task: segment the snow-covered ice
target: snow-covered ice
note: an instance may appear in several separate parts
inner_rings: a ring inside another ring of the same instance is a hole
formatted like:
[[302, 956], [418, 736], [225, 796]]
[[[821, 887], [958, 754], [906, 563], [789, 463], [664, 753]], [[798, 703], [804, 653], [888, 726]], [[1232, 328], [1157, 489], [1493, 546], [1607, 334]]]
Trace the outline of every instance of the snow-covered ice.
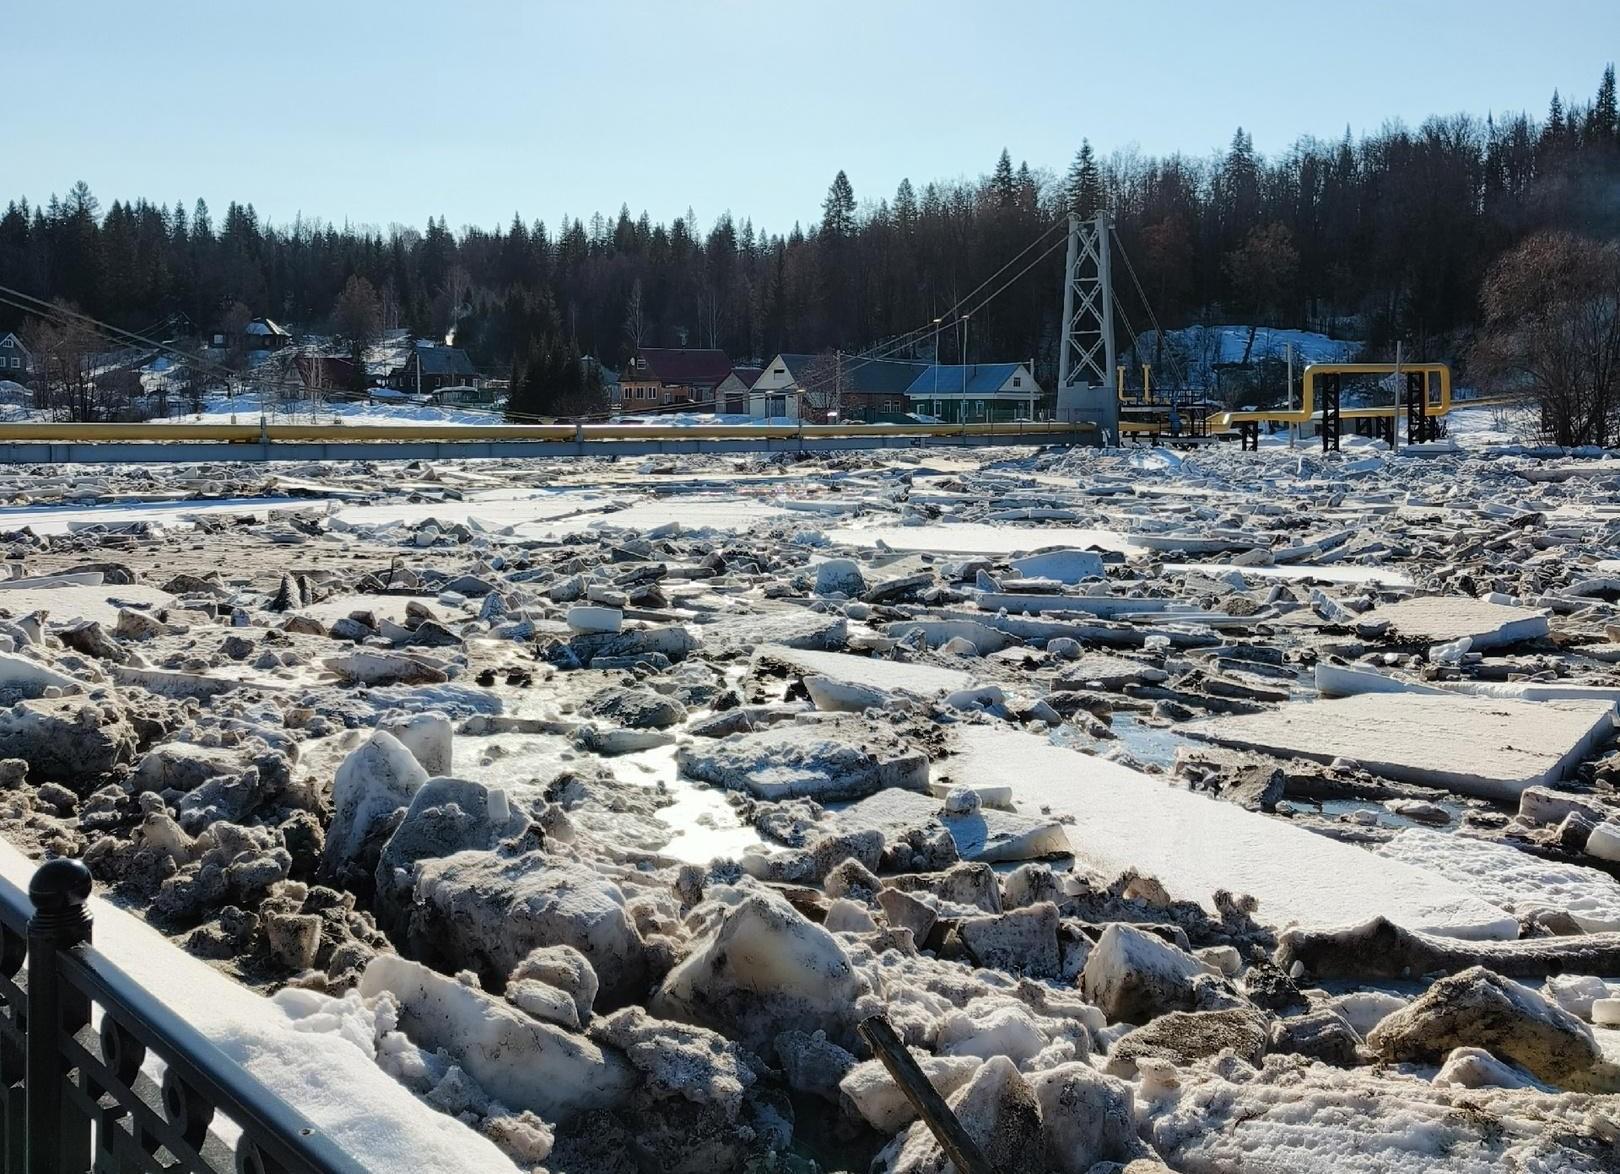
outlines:
[[1339, 926], [1381, 915], [1401, 925], [1468, 938], [1517, 937], [1518, 924], [1511, 916], [1461, 885], [1394, 860], [1381, 861], [1363, 850], [1167, 785], [1165, 781], [1102, 759], [1057, 747], [1029, 735], [977, 728], [960, 732], [961, 750], [944, 768], [953, 779], [966, 782], [989, 781], [1008, 786], [1019, 809], [1044, 807], [1075, 817], [1065, 829], [1080, 863], [1109, 874], [1132, 868], [1157, 877], [1174, 896], [1212, 906], [1217, 889], [1252, 896], [1259, 901], [1258, 917], [1270, 925]]

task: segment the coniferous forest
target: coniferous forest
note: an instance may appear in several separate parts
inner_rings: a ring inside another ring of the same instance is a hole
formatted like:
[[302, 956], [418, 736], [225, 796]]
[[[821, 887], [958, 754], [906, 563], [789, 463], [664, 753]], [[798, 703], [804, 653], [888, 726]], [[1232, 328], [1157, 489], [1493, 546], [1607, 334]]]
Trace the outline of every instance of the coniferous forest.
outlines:
[[[1048, 230], [1010, 273], [1035, 264], [972, 324], [970, 359], [1033, 358], [1044, 381], [1055, 367], [1063, 250], [1057, 225], [1067, 211], [1109, 211], [1144, 293], [1164, 326], [1226, 321], [1308, 328], [1364, 339], [1372, 355], [1403, 339], [1408, 356], [1464, 360], [1481, 318], [1481, 286], [1494, 261], [1524, 239], [1551, 228], [1602, 241], [1620, 236], [1620, 133], [1612, 66], [1589, 101], [1553, 98], [1544, 116], [1432, 116], [1415, 127], [1391, 124], [1368, 136], [1301, 140], [1278, 154], [1261, 154], [1243, 129], [1208, 156], [1097, 153], [1083, 140], [1072, 162], [1056, 171], [1001, 157], [975, 182], [902, 181], [893, 192], [872, 191], [838, 171], [814, 220], [767, 230], [738, 209], [702, 226], [689, 216], [658, 224], [630, 209], [549, 223], [516, 215], [505, 226], [452, 228], [439, 216], [420, 228], [352, 229], [321, 222], [266, 223], [246, 200], [222, 208], [91, 191], [82, 183], [42, 201], [16, 196], [0, 218], [0, 284], [64, 303], [125, 329], [143, 330], [181, 315], [198, 333], [221, 328], [232, 316], [265, 315], [306, 330], [334, 330], [345, 285], [358, 276], [374, 289], [383, 325], [441, 337], [450, 327], [482, 371], [502, 376], [540, 352], [594, 355], [614, 366], [636, 345], [724, 347], [738, 362], [783, 351], [858, 350], [928, 323]], [[1137, 330], [1148, 324], [1133, 282], [1120, 293]], [[24, 327], [27, 313], [0, 305], [0, 330]]]

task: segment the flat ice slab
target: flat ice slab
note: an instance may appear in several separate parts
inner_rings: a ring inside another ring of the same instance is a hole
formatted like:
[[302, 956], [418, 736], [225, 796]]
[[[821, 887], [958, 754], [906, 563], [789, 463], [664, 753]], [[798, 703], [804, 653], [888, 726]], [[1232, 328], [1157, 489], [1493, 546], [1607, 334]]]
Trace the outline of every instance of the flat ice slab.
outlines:
[[1086, 652], [1076, 660], [1062, 665], [1059, 677], [1060, 684], [1081, 687], [1094, 683], [1101, 689], [1117, 689], [1126, 684], [1147, 681], [1159, 681], [1165, 679], [1164, 671], [1148, 664], [1127, 658], [1095, 652]]
[[1463, 836], [1413, 828], [1404, 830], [1376, 850], [1381, 857], [1403, 861], [1463, 885], [1493, 903], [1522, 916], [1539, 909], [1565, 911], [1587, 932], [1620, 931], [1620, 883], [1604, 872], [1583, 866], [1539, 859], [1510, 846]]
[[321, 510], [338, 503], [330, 499], [252, 497], [228, 499], [191, 499], [180, 501], [155, 501], [103, 503], [89, 506], [48, 504], [0, 508], [0, 532], [27, 527], [41, 535], [59, 535], [95, 525], [115, 526], [141, 522], [156, 526], [190, 525], [196, 517], [244, 514], [261, 514], [282, 510]]
[[1014, 559], [1010, 564], [1013, 570], [1028, 578], [1050, 578], [1066, 584], [1076, 584], [1088, 578], [1100, 578], [1104, 576], [1104, 566], [1100, 557], [1095, 552], [1069, 549], [1057, 549]]
[[1043, 615], [1070, 612], [1105, 618], [1110, 618], [1121, 615], [1170, 614], [1172, 607], [1187, 606], [1170, 599], [1030, 593], [982, 592], [975, 597], [976, 606], [982, 611]]
[[1361, 615], [1358, 627], [1387, 623], [1397, 637], [1429, 643], [1447, 643], [1468, 637], [1475, 651], [1501, 647], [1546, 636], [1549, 631], [1547, 613], [1460, 596], [1433, 596], [1414, 598], [1380, 606]]
[[837, 681], [889, 692], [903, 692], [923, 699], [973, 687], [980, 681], [969, 673], [923, 664], [912, 663], [833, 652], [797, 649], [769, 643], [757, 649], [756, 658], [768, 658], [788, 666], [805, 675], [825, 676]]
[[1109, 530], [1068, 527], [1021, 526], [979, 523], [959, 523], [912, 526], [839, 527], [828, 531], [826, 536], [835, 543], [866, 547], [873, 547], [880, 541], [895, 551], [1003, 555], [1054, 547], [1080, 548], [1093, 547], [1107, 551], [1125, 552], [1137, 549], [1124, 535]]
[[141, 584], [110, 585], [100, 584], [34, 588], [22, 587], [0, 593], [0, 606], [18, 617], [40, 610], [46, 611], [48, 623], [81, 619], [95, 621], [110, 629], [115, 624], [121, 606], [146, 611], [173, 605], [176, 597], [155, 587]]
[[734, 614], [694, 627], [707, 653], [714, 655], [742, 648], [746, 645], [783, 646], [818, 649], [841, 646], [847, 638], [848, 623], [841, 615], [820, 613], [808, 610], [795, 610], [765, 614]]
[[891, 787], [875, 794], [838, 813], [839, 824], [854, 829], [882, 829], [891, 843], [907, 830], [924, 826], [935, 818], [949, 831], [961, 859], [980, 862], [1012, 862], [1069, 855], [1070, 847], [1061, 825], [1052, 818], [981, 807], [969, 813], [947, 814], [940, 798]]
[[1602, 700], [1532, 702], [1459, 696], [1371, 693], [1334, 700], [1290, 703], [1263, 713], [1207, 719], [1178, 726], [1181, 734], [1217, 744], [1327, 762], [1340, 757], [1354, 760], [1372, 772], [1388, 778], [1490, 798], [1511, 799], [1529, 786], [1557, 781], [1596, 745], [1614, 724], [1615, 704]]
[[1232, 562], [1173, 562], [1164, 564], [1164, 571], [1169, 574], [1196, 573], [1216, 577], [1234, 569], [1244, 576], [1290, 580], [1316, 579], [1325, 582], [1350, 584], [1379, 583], [1391, 586], [1411, 586], [1411, 579], [1407, 574], [1393, 568], [1355, 565], [1324, 565], [1294, 564], [1259, 566], [1242, 565]]
[[1208, 909], [1218, 888], [1259, 900], [1258, 919], [1271, 926], [1335, 927], [1359, 923], [1379, 915], [1410, 929], [1468, 939], [1516, 938], [1519, 923], [1509, 914], [1445, 878], [1220, 800], [1195, 794], [1119, 764], [1055, 746], [1033, 735], [987, 727], [962, 727], [957, 734], [958, 754], [939, 762], [937, 776], [962, 784], [1008, 786], [1016, 809], [1033, 815], [1048, 806], [1053, 817], [1074, 816], [1065, 830], [1078, 858], [1086, 865], [1114, 875], [1130, 867], [1159, 878], [1173, 897], [1200, 902]]

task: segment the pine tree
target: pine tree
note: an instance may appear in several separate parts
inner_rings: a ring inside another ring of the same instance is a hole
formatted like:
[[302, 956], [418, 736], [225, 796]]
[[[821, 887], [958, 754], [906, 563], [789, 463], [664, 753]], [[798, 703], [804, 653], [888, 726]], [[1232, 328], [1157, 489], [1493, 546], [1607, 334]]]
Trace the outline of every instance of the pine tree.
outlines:
[[1542, 130], [1539, 146], [1543, 150], [1559, 150], [1565, 145], [1566, 124], [1564, 108], [1559, 92], [1555, 89], [1551, 98], [1546, 122]]
[[79, 179], [70, 191], [67, 208], [68, 216], [76, 220], [95, 221], [98, 212], [99, 204], [85, 181]]
[[822, 233], [833, 238], [845, 238], [853, 235], [855, 228], [855, 198], [852, 187], [845, 172], [840, 169], [830, 187], [823, 205]]
[[1103, 208], [1103, 189], [1099, 170], [1089, 140], [1083, 138], [1082, 143], [1069, 170], [1065, 185], [1065, 196], [1069, 211], [1083, 219], [1091, 219]]
[[997, 162], [991, 182], [991, 189], [996, 207], [1003, 209], [1008, 209], [1014, 206], [1016, 198], [1016, 185], [1009, 153], [1004, 147]]
[[1037, 203], [1038, 193], [1036, 182], [1027, 161], [1021, 161], [1016, 176], [1017, 197], [1020, 207], [1033, 209]]
[[918, 216], [918, 206], [914, 190], [909, 178], [903, 178], [897, 188], [893, 206], [894, 220], [902, 232], [909, 233], [916, 227]]
[[1605, 67], [1599, 89], [1590, 114], [1591, 139], [1595, 142], [1612, 142], [1620, 128], [1620, 114], [1617, 110], [1615, 66], [1611, 63]]

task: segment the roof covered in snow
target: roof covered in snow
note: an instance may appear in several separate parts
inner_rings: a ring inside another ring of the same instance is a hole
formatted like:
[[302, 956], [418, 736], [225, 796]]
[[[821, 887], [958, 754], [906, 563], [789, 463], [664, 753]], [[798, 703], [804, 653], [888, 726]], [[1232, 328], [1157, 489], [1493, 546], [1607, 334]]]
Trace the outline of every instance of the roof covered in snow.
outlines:
[[243, 329], [244, 334], [260, 336], [290, 338], [289, 332], [269, 318], [265, 317], [261, 317], [251, 320]]

